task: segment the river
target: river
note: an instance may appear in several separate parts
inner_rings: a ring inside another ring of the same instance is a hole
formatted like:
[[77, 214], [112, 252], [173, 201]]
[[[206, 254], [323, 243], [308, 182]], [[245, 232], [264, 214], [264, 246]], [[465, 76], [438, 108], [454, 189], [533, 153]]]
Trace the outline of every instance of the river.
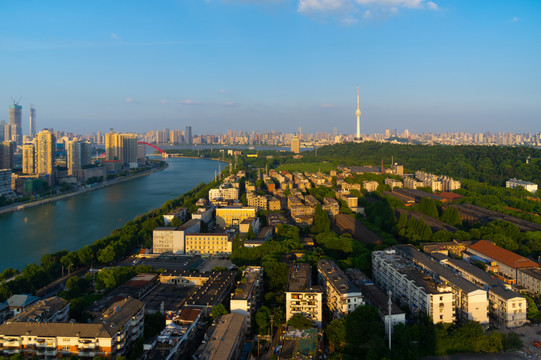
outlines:
[[45, 253], [52, 253], [63, 249], [76, 250], [109, 234], [113, 230], [122, 226], [136, 216], [147, 212], [152, 209], [161, 207], [163, 203], [188, 191], [202, 182], [209, 182], [214, 178], [215, 170], [223, 169], [225, 164], [216, 161], [200, 159], [170, 158], [166, 169], [140, 178], [124, 182], [51, 203], [0, 215], [0, 272], [9, 267], [21, 269], [29, 263], [38, 262]]

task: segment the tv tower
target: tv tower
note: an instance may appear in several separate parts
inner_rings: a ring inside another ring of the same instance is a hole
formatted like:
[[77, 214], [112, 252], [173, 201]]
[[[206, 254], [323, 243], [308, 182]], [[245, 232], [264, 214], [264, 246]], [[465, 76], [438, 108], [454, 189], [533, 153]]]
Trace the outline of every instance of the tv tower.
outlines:
[[357, 87], [357, 108], [356, 112], [357, 122], [357, 128], [355, 140], [358, 141], [362, 140], [361, 139], [360, 132], [360, 119], [361, 113], [359, 105], [359, 87]]

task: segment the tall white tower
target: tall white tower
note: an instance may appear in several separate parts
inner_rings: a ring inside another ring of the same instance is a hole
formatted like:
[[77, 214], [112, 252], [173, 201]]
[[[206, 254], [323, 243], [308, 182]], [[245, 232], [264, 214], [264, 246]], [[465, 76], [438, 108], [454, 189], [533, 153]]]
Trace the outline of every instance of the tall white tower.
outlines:
[[356, 112], [357, 122], [357, 130], [355, 140], [361, 140], [360, 131], [360, 119], [361, 113], [359, 105], [359, 87], [357, 87], [357, 108]]

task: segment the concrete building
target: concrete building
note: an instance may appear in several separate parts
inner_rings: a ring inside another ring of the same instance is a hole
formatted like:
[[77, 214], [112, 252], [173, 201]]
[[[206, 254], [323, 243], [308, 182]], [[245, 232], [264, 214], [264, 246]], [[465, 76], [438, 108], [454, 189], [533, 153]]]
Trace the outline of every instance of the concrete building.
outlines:
[[439, 285], [430, 277], [425, 275], [422, 271], [416, 268], [409, 262], [400, 257], [395, 250], [386, 250], [372, 252], [372, 264], [374, 279], [377, 286], [385, 291], [391, 291], [394, 300], [400, 303], [408, 306], [412, 313], [417, 314], [425, 314], [432, 317], [434, 323], [442, 322], [445, 323], [451, 323], [455, 321], [454, 295], [449, 286]]
[[37, 124], [36, 109], [31, 105], [30, 109], [29, 126], [29, 133], [31, 137], [34, 137], [37, 132]]
[[22, 169], [23, 174], [35, 174], [36, 172], [36, 161], [35, 146], [32, 144], [24, 144], [22, 148], [22, 164], [23, 168]]
[[225, 233], [205, 233], [189, 234], [185, 235], [185, 239], [186, 243], [185, 248], [185, 253], [188, 254], [209, 255], [220, 254], [231, 254], [233, 240], [230, 233], [223, 232]]
[[69, 319], [69, 302], [64, 299], [57, 297], [51, 297], [46, 299], [40, 300], [28, 306], [19, 314], [10, 320], [12, 322], [26, 322], [49, 323], [53, 322], [58, 323], [66, 323]]
[[254, 321], [255, 313], [259, 306], [263, 289], [263, 268], [259, 266], [248, 266], [243, 272], [242, 278], [237, 284], [235, 291], [231, 294], [230, 307], [232, 313], [238, 313], [246, 316], [247, 325], [248, 329], [251, 329]]
[[245, 316], [237, 313], [230, 313], [221, 317], [220, 320], [211, 326], [206, 336], [209, 340], [201, 345], [193, 356], [194, 360], [233, 360], [238, 359], [242, 348], [244, 338], [247, 332], [247, 322]]
[[78, 170], [82, 169], [86, 166], [91, 164], [91, 146], [90, 142], [76, 140], [68, 142], [66, 151], [67, 157], [68, 176], [76, 176]]
[[467, 250], [466, 259], [469, 253], [478, 256], [491, 262], [496, 262], [499, 268], [500, 274], [511, 279], [517, 279], [517, 274], [519, 269], [538, 269], [540, 268], [539, 264], [533, 261], [500, 247], [489, 241], [484, 240], [480, 240], [468, 246]]
[[110, 132], [105, 135], [105, 147], [106, 153], [105, 160], [111, 161], [116, 160], [120, 161], [123, 164], [128, 164], [132, 167], [137, 167], [137, 155], [138, 157], [137, 143], [138, 135], [129, 133], [120, 134], [118, 133]]
[[191, 126], [187, 126], [185, 127], [184, 138], [184, 143], [190, 145], [193, 143], [192, 132], [192, 128]]
[[533, 268], [531, 269], [519, 269], [517, 272], [517, 282], [516, 280], [517, 285], [521, 286], [536, 294], [541, 294], [541, 270]]
[[334, 318], [340, 318], [351, 313], [359, 306], [365, 303], [363, 295], [361, 291], [354, 283], [350, 281], [344, 273], [332, 260], [322, 259], [317, 262], [319, 282], [323, 287], [325, 291], [324, 301]]
[[526, 190], [530, 192], [535, 194], [536, 193], [538, 189], [538, 185], [532, 182], [525, 181], [516, 179], [517, 178], [514, 178], [507, 181], [506, 182], [506, 188], [509, 188], [522, 187]]
[[376, 181], [363, 181], [362, 185], [363, 189], [367, 190], [368, 192], [372, 192], [376, 191], [379, 185], [380, 184]]
[[322, 210], [326, 211], [331, 218], [332, 218], [338, 214], [339, 214], [340, 206], [339, 202], [335, 199], [330, 197], [325, 197], [323, 200]]
[[316, 326], [321, 327], [322, 323], [323, 289], [321, 286], [311, 286], [311, 268], [309, 264], [301, 263], [295, 263], [290, 266], [286, 288], [286, 322], [295, 314], [301, 314], [311, 320]]
[[9, 138], [5, 136], [4, 140], [9, 140], [14, 142], [19, 146], [22, 142], [22, 106], [18, 105], [15, 101], [9, 108], [9, 127], [10, 131]]
[[185, 221], [188, 215], [188, 208], [186, 207], [180, 207], [175, 209], [168, 212], [167, 214], [163, 215], [164, 222], [165, 226], [169, 226], [168, 225], [174, 218], [178, 218], [181, 221]]
[[188, 307], [201, 309], [204, 315], [205, 316], [209, 316], [213, 307], [223, 302], [228, 298], [228, 301], [235, 284], [235, 271], [222, 271], [220, 272], [214, 272], [208, 280], [186, 301], [185, 306]]
[[21, 313], [31, 305], [38, 301], [39, 297], [34, 296], [27, 294], [15, 294], [8, 298], [6, 302], [8, 306], [10, 313], [12, 317], [19, 315]]
[[216, 224], [224, 228], [232, 226], [239, 226], [242, 221], [248, 218], [253, 218], [257, 217], [257, 209], [254, 207], [245, 207], [241, 208], [229, 207], [216, 208]]
[[291, 140], [291, 152], [296, 153], [294, 154], [299, 154], [300, 152], [300, 141], [298, 137], [297, 136], [293, 136]]
[[2, 196], [6, 198], [11, 200], [16, 198], [16, 194], [14, 192], [12, 188], [12, 171], [7, 169], [0, 169], [0, 196]]
[[39, 132], [36, 137], [35, 148], [35, 157], [36, 161], [35, 166], [35, 170], [38, 175], [45, 178], [49, 185], [54, 185], [55, 181], [55, 168], [56, 146], [56, 138], [54, 134], [51, 130], [46, 129]]
[[348, 268], [346, 271], [348, 277], [356, 286], [360, 288], [365, 300], [367, 304], [374, 306], [378, 309], [378, 313], [384, 324], [386, 336], [393, 332], [395, 324], [406, 324], [406, 313], [393, 301], [391, 301], [391, 310], [389, 314], [389, 295], [384, 292], [379, 288], [361, 271], [355, 268]]
[[8, 169], [10, 170], [14, 168], [14, 154], [16, 146], [16, 143], [12, 141], [2, 141], [0, 144], [0, 169]]
[[233, 187], [230, 183], [224, 183], [218, 188], [209, 190], [209, 200], [212, 201], [219, 199], [222, 200], [238, 200], [239, 198], [239, 192], [238, 188]]
[[267, 210], [268, 206], [268, 201], [267, 197], [262, 195], [258, 195], [254, 193], [248, 193], [246, 196], [247, 204], [248, 206], [257, 208], [259, 210]]
[[201, 222], [197, 219], [192, 219], [181, 226], [177, 228], [167, 227], [159, 227], [153, 230], [153, 253], [157, 254], [166, 252], [179, 253], [185, 253], [185, 238], [186, 234], [191, 234], [198, 233], [201, 228]]
[[423, 273], [429, 276], [439, 284], [450, 288], [454, 296], [455, 318], [460, 321], [475, 321], [488, 326], [488, 312], [489, 304], [487, 291], [460, 276], [457, 275], [452, 271], [434, 260], [429, 256], [421, 252], [411, 245], [396, 245], [392, 247], [403, 257], [411, 261], [422, 269]]
[[7, 356], [15, 354], [22, 354], [27, 357], [53, 358], [75, 356], [86, 358], [92, 358], [98, 356], [103, 356], [113, 358], [124, 353], [131, 343], [143, 335], [144, 323], [144, 303], [134, 299], [125, 299], [115, 303], [107, 309], [92, 323], [41, 323], [28, 321], [24, 322], [13, 322], [9, 321], [0, 326], [0, 354]]
[[451, 268], [465, 279], [479, 286], [488, 291], [489, 307], [489, 313], [495, 321], [497, 326], [514, 327], [521, 326], [529, 322], [527, 319], [527, 300], [519, 294], [511, 290], [509, 286], [502, 281], [477, 267], [465, 261], [451, 258], [440, 253], [433, 253], [430, 255], [441, 264]]
[[401, 188], [403, 187], [403, 183], [402, 182], [391, 178], [386, 178], [384, 182], [385, 184], [390, 186], [391, 190], [395, 188]]

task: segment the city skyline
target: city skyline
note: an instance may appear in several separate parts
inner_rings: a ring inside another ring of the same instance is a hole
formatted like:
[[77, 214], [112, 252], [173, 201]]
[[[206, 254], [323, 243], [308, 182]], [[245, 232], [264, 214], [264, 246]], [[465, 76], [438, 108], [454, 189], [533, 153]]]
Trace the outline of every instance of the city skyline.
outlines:
[[[361, 133], [383, 133], [385, 129], [406, 128], [413, 132], [484, 131], [537, 132], [540, 112], [541, 78], [537, 65], [541, 59], [541, 49], [532, 45], [541, 33], [541, 4], [534, 2], [483, 4], [463, 1], [385, 0], [357, 0], [243, 1], [194, 1], [151, 3], [140, 2], [90, 2], [45, 4], [27, 1], [13, 3], [9, 14], [0, 14], [0, 56], [4, 64], [4, 83], [0, 95], [5, 110], [0, 112], [0, 121], [8, 121], [9, 99], [21, 97], [23, 134], [27, 135], [30, 103], [40, 112], [38, 129], [51, 128], [82, 133], [104, 131], [112, 127], [119, 131], [144, 131], [157, 128], [182, 128], [194, 125], [194, 134], [219, 133], [231, 128], [267, 131], [275, 129], [293, 133], [300, 126], [308, 132], [329, 131], [336, 127], [339, 133], [355, 134], [355, 87], [360, 86]], [[16, 26], [23, 17], [29, 26]]]

